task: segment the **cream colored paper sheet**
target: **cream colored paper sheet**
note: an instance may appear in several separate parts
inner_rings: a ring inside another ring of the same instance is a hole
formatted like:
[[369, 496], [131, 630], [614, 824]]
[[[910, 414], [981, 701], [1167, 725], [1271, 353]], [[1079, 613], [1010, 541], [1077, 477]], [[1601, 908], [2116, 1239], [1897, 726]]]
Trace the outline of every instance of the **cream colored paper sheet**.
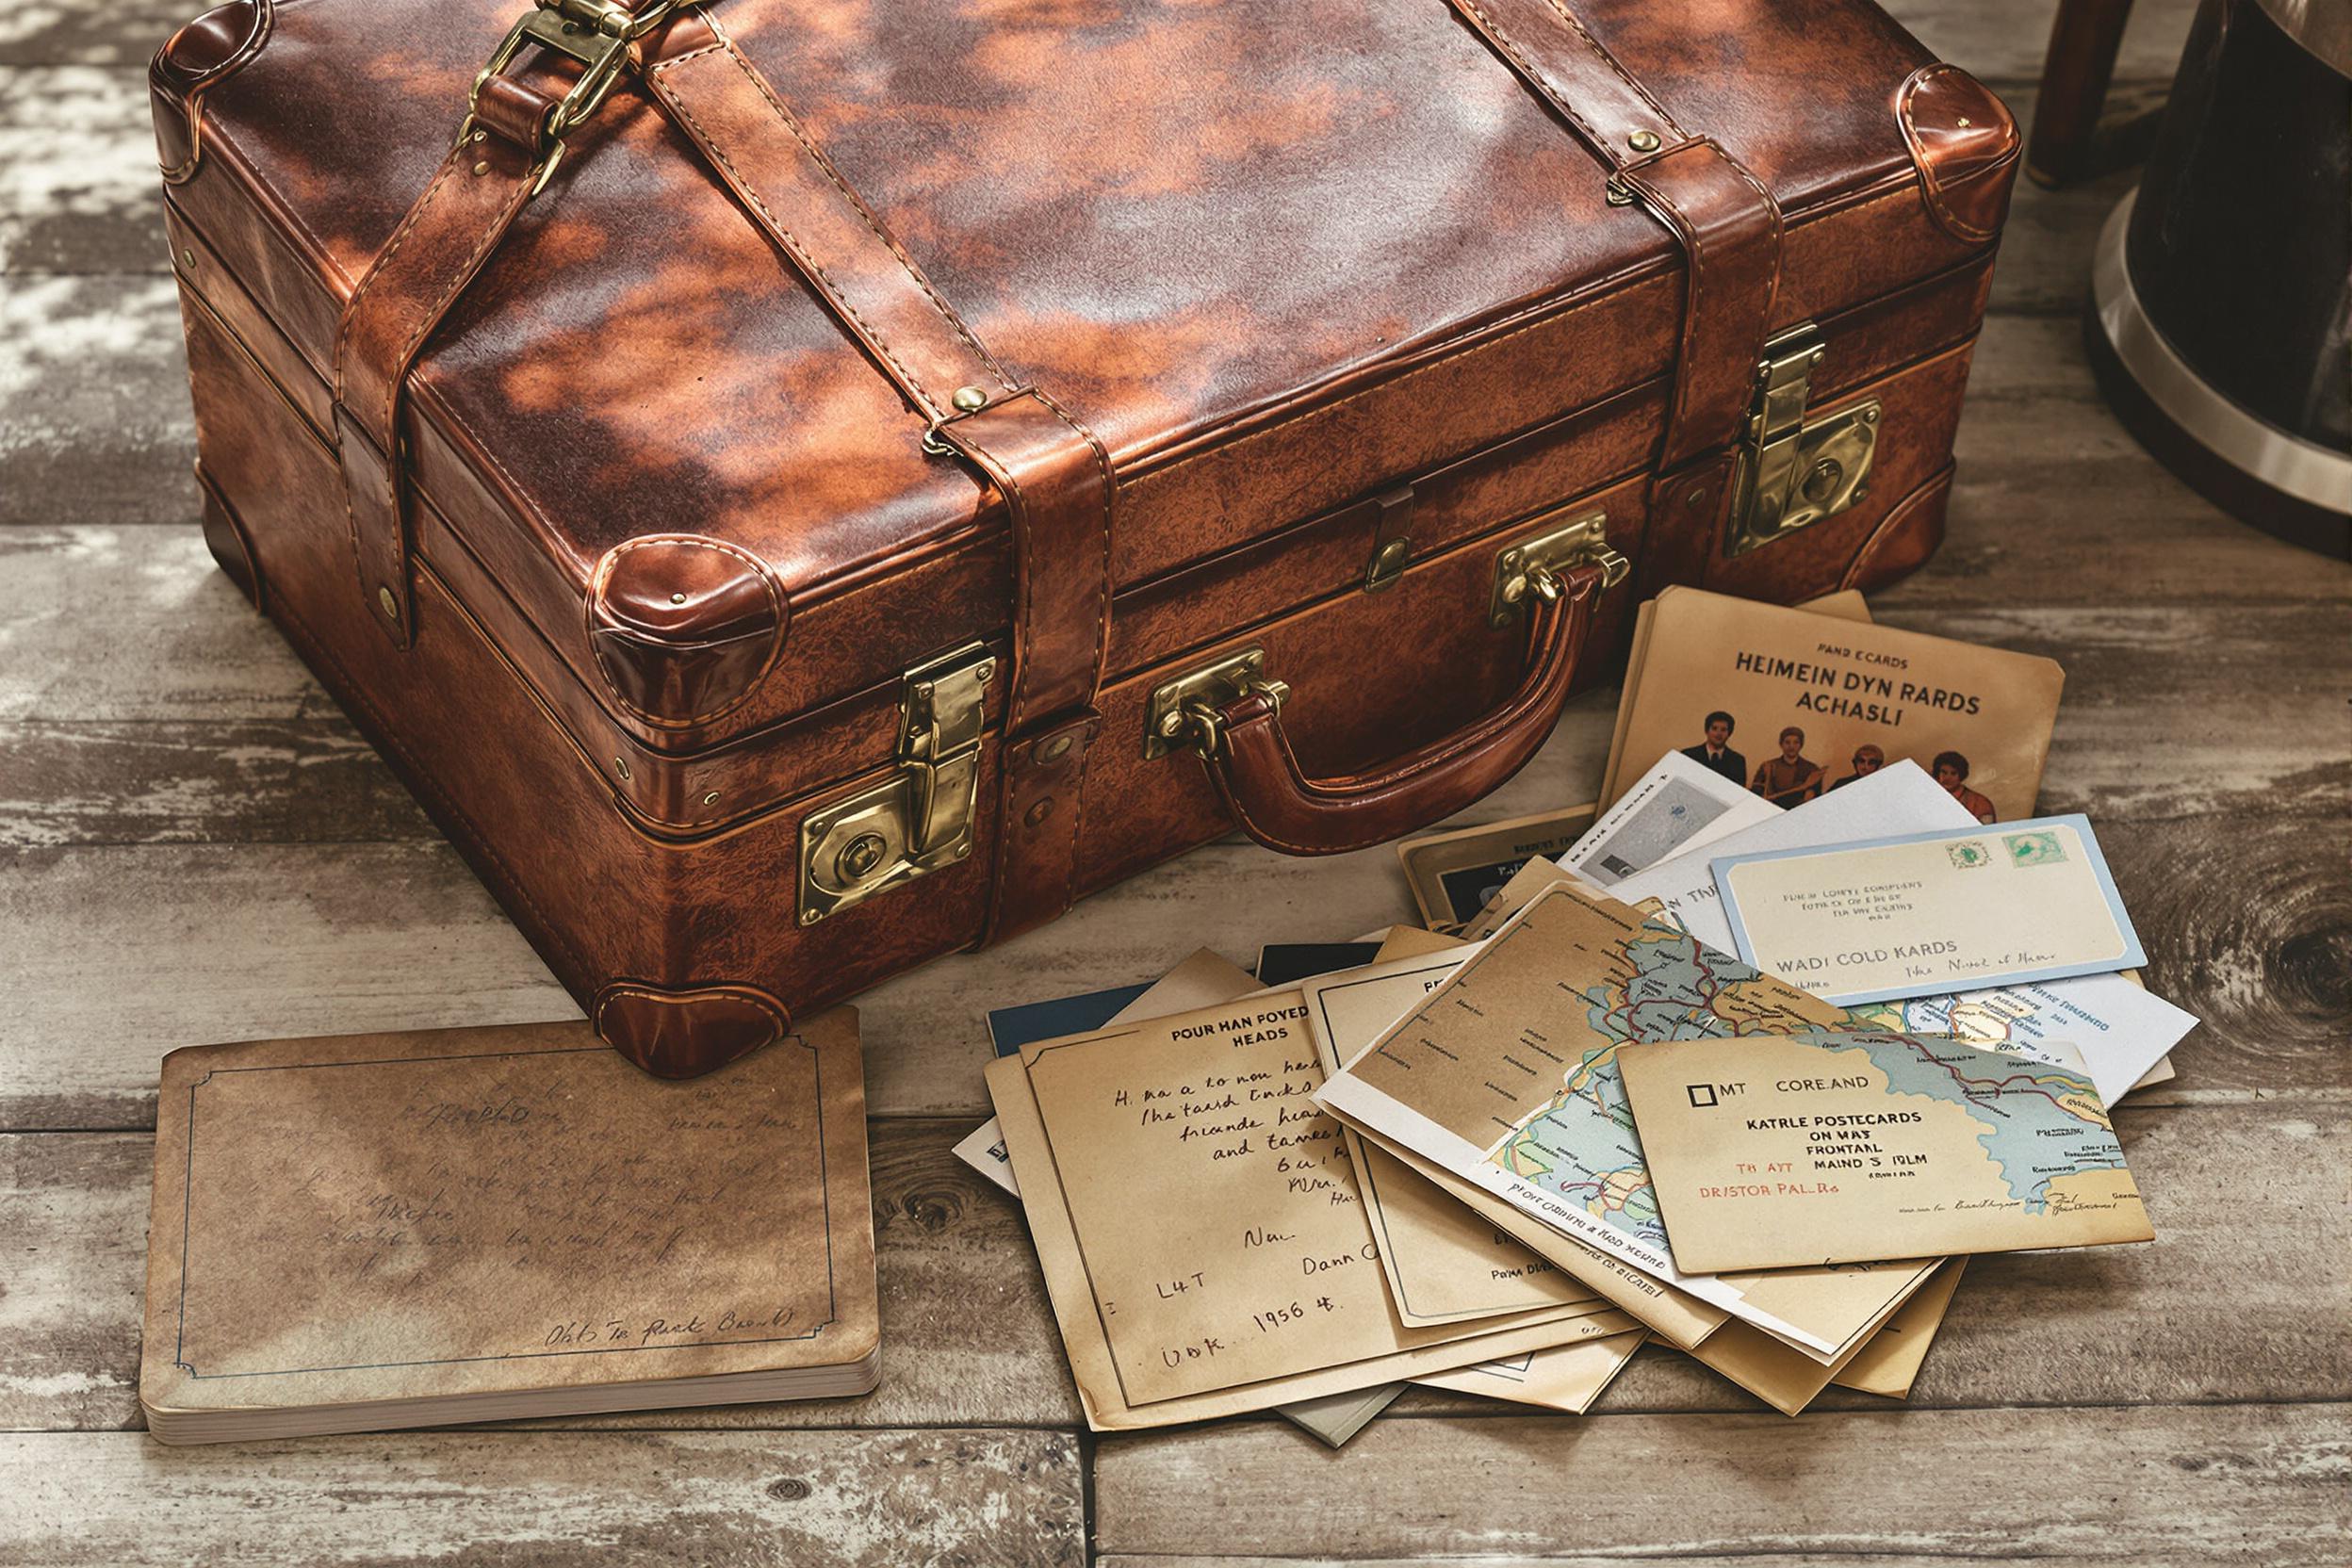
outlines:
[[1701, 1272], [1869, 1262], [1884, 1258], [2091, 1246], [2150, 1240], [2153, 1233], [2117, 1139], [2087, 1074], [1977, 1048], [1957, 1040], [1875, 1032], [1663, 1042], [1623, 1051], [1618, 1065], [1641, 1133], [1647, 1169], [1679, 1267]]
[[[1119, 1183], [1119, 1204], [1068, 1204], [1073, 1167], [1063, 1161], [1031, 1088], [1030, 1064], [1060, 1042], [1047, 1042], [990, 1064], [987, 1077], [1016, 1169], [1028, 1176], [1021, 1199], [1085, 1411], [1096, 1430], [1140, 1429], [1235, 1414], [1625, 1331], [1638, 1325], [1620, 1313], [1541, 1314], [1491, 1331], [1405, 1331], [1388, 1311], [1384, 1281], [1362, 1250], [1372, 1245], [1341, 1164], [1282, 1170], [1270, 1162], [1167, 1158], [1163, 1138], [1115, 1140], [1144, 1157]], [[1237, 1283], [1261, 1277], [1266, 1252], [1297, 1273], [1261, 1302]], [[1226, 1340], [1306, 1328], [1314, 1312], [1315, 1328], [1224, 1361]], [[1098, 1094], [1108, 1080], [1089, 1072], [1057, 1084], [1055, 1093]], [[1313, 1063], [1302, 1038], [1275, 1042], [1277, 1057]], [[1299, 1264], [1321, 1255], [1357, 1259], [1315, 1277]], [[1334, 1129], [1318, 1139], [1316, 1160], [1342, 1150]], [[1104, 1150], [1096, 1146], [1075, 1166], [1099, 1174]], [[1160, 1021], [1163, 1036], [1217, 1013]], [[1077, 1145], [1098, 1144], [1099, 1120], [1078, 1130]], [[1147, 1074], [1125, 1073], [1132, 1110]], [[1224, 1168], [1204, 1181], [1195, 1179], [1210, 1164]], [[1355, 1233], [1331, 1222], [1352, 1217]], [[1294, 1174], [1309, 1190], [1291, 1190]]]

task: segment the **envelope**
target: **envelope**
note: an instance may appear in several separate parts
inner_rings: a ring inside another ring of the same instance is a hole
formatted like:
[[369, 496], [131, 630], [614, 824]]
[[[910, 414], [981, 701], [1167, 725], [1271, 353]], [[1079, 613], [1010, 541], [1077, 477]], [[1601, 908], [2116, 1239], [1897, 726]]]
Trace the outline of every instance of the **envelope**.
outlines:
[[2076, 815], [1869, 840], [1836, 847], [1723, 856], [1710, 860], [1738, 952], [1751, 963], [1838, 1005], [2050, 981], [2139, 967], [2146, 956], [2085, 816]]
[[2152, 1240], [2153, 1233], [2118, 1142], [2088, 1074], [1943, 1038], [1894, 1033], [1817, 1033], [1645, 1043], [1621, 1050], [1617, 1066], [1640, 1132], [1652, 1186], [1677, 1268], [1694, 1272], [1750, 1270]]

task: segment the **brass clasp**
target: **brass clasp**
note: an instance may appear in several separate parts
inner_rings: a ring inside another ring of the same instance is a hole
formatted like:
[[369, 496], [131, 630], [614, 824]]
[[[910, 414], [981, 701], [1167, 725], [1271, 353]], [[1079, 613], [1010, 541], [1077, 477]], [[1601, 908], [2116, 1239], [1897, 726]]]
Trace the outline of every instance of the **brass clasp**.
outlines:
[[895, 770], [889, 779], [806, 817], [801, 829], [799, 923], [807, 926], [878, 893], [969, 858], [972, 845], [987, 689], [996, 674], [996, 660], [976, 643], [904, 675]]
[[1769, 339], [1757, 368], [1755, 399], [1739, 455], [1724, 554], [1735, 557], [1848, 509], [1867, 495], [1867, 479], [1874, 458], [1882, 405], [1875, 399], [1832, 414], [1808, 416], [1811, 372], [1827, 355], [1820, 332], [1808, 322]]
[[1560, 574], [1578, 564], [1596, 564], [1603, 570], [1602, 590], [1620, 584], [1630, 573], [1630, 562], [1608, 545], [1606, 511], [1562, 507], [1538, 516], [1528, 526], [1534, 531], [1502, 551], [1496, 559], [1488, 613], [1489, 625], [1499, 630], [1512, 626], [1530, 593], [1553, 601], [1562, 593]]
[[1288, 695], [1288, 685], [1264, 677], [1265, 653], [1262, 646], [1254, 645], [1224, 655], [1154, 688], [1148, 698], [1143, 750], [1146, 760], [1156, 759], [1188, 745], [1196, 746], [1205, 755], [1214, 755], [1222, 744], [1222, 727], [1217, 711], [1225, 705], [1251, 693], [1265, 694], [1278, 708]]
[[629, 45], [669, 19], [680, 0], [658, 0], [636, 11], [601, 0], [538, 0], [537, 6], [514, 24], [476, 78], [468, 96], [468, 109], [456, 137], [461, 144], [476, 130], [480, 92], [486, 82], [511, 65], [527, 43], [534, 43], [579, 62], [582, 73], [550, 113], [534, 154], [541, 162], [531, 195], [543, 189], [564, 156], [565, 137], [601, 106], [629, 58]]

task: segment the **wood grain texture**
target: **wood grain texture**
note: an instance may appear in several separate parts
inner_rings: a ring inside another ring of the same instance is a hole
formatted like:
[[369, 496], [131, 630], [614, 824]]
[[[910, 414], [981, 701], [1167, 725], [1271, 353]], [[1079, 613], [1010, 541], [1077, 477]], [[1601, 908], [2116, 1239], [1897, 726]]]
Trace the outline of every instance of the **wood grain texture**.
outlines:
[[1606, 1416], [1579, 1420], [1377, 1421], [1342, 1454], [1320, 1454], [1267, 1422], [1231, 1422], [1151, 1442], [1106, 1438], [1096, 1456], [1096, 1542], [1104, 1557], [1379, 1560], [1442, 1556], [1579, 1561], [1782, 1555], [1805, 1562], [1832, 1558], [2046, 1559], [2120, 1563], [2335, 1564], [2352, 1545], [2341, 1496], [2351, 1473], [2340, 1404], [2028, 1411], [1903, 1412], [1791, 1423], [1775, 1416]]
[[169, 1449], [135, 1434], [24, 1434], [0, 1437], [0, 1560], [63, 1568], [264, 1560], [372, 1568], [401, 1564], [499, 1564], [503, 1568], [596, 1568], [623, 1563], [832, 1565], [946, 1562], [1047, 1568], [1085, 1561], [1083, 1478], [1077, 1438], [1054, 1431], [765, 1433], [442, 1432]]
[[[2118, 1124], [2160, 1238], [2158, 1245], [1975, 1259], [1910, 1401], [1914, 1408], [2352, 1399], [2352, 1289], [2341, 1261], [2352, 1252], [2352, 1218], [2340, 1200], [2348, 1135], [2340, 1109], [2267, 1104], [2120, 1110]], [[594, 1428], [1060, 1426], [1080, 1417], [1019, 1208], [951, 1155], [965, 1121], [881, 1119], [871, 1127], [886, 1371], [880, 1390], [864, 1399], [575, 1418], [557, 1425]], [[0, 1135], [0, 1253], [9, 1292], [0, 1298], [0, 1341], [16, 1347], [0, 1371], [0, 1429], [57, 1429], [133, 1427], [151, 1142], [144, 1133]], [[1647, 1352], [1608, 1391], [1600, 1409], [1610, 1412], [1738, 1412], [1762, 1407], [1685, 1358]], [[1397, 1412], [1502, 1414], [1512, 1407], [1471, 1397], [1413, 1391]], [[1885, 1411], [1886, 1402], [1833, 1389], [1821, 1408]], [[2246, 1201], [2248, 1172], [2259, 1172], [2260, 1200]]]

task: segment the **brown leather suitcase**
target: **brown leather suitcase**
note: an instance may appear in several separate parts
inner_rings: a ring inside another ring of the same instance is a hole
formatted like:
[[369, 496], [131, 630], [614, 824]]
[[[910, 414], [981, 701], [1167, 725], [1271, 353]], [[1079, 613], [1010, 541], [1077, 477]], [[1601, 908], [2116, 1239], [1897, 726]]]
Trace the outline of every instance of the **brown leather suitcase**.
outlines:
[[1376, 843], [1467, 806], [1533, 754], [1570, 693], [1617, 658], [1640, 597], [1677, 581], [1779, 600], [1887, 581], [1921, 563], [1941, 537], [1954, 426], [2017, 148], [2003, 106], [1863, 0], [719, 0], [698, 7], [512, 0], [238, 0], [190, 24], [156, 56], [152, 82], [197, 416], [205, 533], [222, 567], [283, 631], [466, 854], [612, 1045], [658, 1074], [700, 1072], [777, 1037], [791, 1018], [940, 954], [1021, 932], [1141, 868], [1233, 829], [1300, 855]]

